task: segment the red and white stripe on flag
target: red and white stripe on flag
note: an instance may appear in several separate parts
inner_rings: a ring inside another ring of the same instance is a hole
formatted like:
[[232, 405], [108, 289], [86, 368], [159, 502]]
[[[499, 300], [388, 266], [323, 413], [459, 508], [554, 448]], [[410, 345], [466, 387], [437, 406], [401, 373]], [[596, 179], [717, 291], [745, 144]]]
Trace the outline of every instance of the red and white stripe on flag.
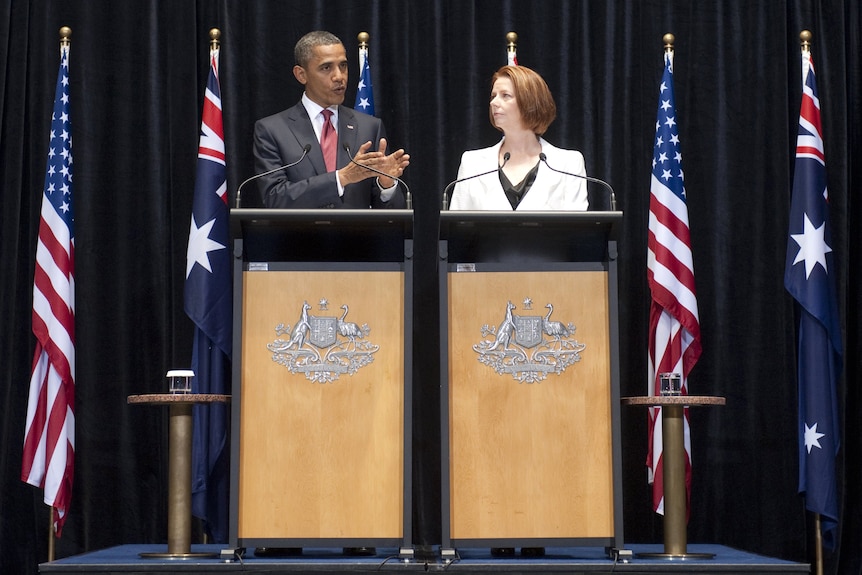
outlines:
[[[660, 394], [659, 374], [667, 372], [682, 374], [682, 394], [688, 394], [688, 375], [700, 356], [701, 347], [687, 204], [673, 88], [672, 52], [665, 55], [665, 68], [660, 89], [650, 193], [647, 274], [651, 295], [649, 338], [648, 393], [651, 397]], [[663, 489], [662, 429], [661, 408], [649, 408], [649, 453], [647, 459], [649, 480], [653, 485], [653, 509], [659, 513], [664, 512]], [[684, 439], [686, 458], [686, 488], [690, 498], [691, 474], [691, 447], [688, 409], [684, 418]]]
[[53, 507], [56, 534], [61, 535], [71, 497], [74, 463], [75, 417], [74, 412], [75, 352], [74, 317], [74, 246], [72, 200], [72, 145], [69, 103], [68, 45], [61, 48], [61, 61], [56, 89], [44, 190], [42, 200], [34, 276], [32, 328], [37, 340], [31, 374], [22, 463], [22, 481], [44, 489], [44, 502]]

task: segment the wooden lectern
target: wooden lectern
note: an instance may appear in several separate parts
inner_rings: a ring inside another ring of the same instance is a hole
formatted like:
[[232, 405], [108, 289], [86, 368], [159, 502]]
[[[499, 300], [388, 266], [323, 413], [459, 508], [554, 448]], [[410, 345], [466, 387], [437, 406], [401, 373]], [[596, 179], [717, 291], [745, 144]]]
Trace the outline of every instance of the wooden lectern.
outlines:
[[453, 555], [456, 547], [536, 547], [566, 545], [605, 545], [611, 554], [623, 546], [616, 243], [613, 233], [622, 220], [622, 212], [480, 212], [450, 211], [441, 213], [440, 269], [441, 379], [442, 550]]
[[233, 209], [231, 215], [234, 243], [234, 326], [230, 543], [236, 550], [248, 547], [354, 547], [395, 546], [407, 554], [411, 548], [412, 210], [299, 210]]

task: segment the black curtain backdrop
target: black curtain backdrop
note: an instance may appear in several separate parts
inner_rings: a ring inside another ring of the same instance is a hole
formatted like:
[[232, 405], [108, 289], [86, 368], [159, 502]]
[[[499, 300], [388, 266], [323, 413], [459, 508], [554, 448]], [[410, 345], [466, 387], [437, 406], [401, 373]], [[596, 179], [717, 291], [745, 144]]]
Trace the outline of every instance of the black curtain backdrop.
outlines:
[[[366, 0], [140, 2], [108, 0], [7, 0], [0, 5], [0, 345], [3, 352], [0, 409], [0, 573], [34, 573], [47, 556], [48, 512], [40, 491], [19, 481], [33, 339], [30, 327], [34, 258], [54, 86], [59, 61], [58, 29], [70, 25], [77, 299], [76, 469], [72, 507], [57, 553], [58, 558], [120, 544], [166, 542], [167, 414], [154, 408], [126, 405], [127, 395], [164, 391], [166, 370], [190, 365], [193, 330], [181, 304], [210, 27], [222, 30], [221, 79], [231, 200], [237, 185], [253, 173], [251, 140], [254, 120], [295, 104], [302, 92], [291, 74], [293, 45], [304, 32], [323, 27], [342, 37], [351, 60], [350, 104], [358, 77], [356, 33], [369, 31], [375, 101], [393, 144], [408, 149], [413, 161], [405, 176], [415, 198], [416, 326], [437, 329], [436, 236], [441, 191], [455, 176], [461, 151], [498, 141], [486, 117], [490, 75], [506, 61], [505, 33], [518, 32], [518, 61], [546, 77], [560, 110], [546, 137], [559, 146], [583, 150], [589, 174], [611, 181], [625, 216], [620, 244], [621, 394], [645, 394], [649, 295], [645, 270], [650, 167], [665, 32], [676, 35], [675, 77], [676, 103], [684, 161], [704, 354], [691, 376], [691, 393], [726, 396], [727, 406], [692, 411], [694, 476], [689, 541], [717, 543], [795, 561], [814, 561], [812, 521], [798, 492], [795, 308], [783, 285], [792, 171], [801, 89], [799, 32], [812, 29], [823, 120], [845, 352], [840, 394], [844, 434], [837, 472], [842, 514], [839, 548], [825, 556], [829, 573], [862, 573], [862, 441], [860, 379], [860, 230], [850, 223], [862, 217], [862, 204], [852, 202], [853, 188], [860, 192], [862, 11], [857, 0], [677, 0], [416, 1]], [[439, 373], [436, 338], [416, 338], [414, 386], [414, 541], [427, 547], [439, 543]], [[662, 541], [662, 519], [652, 513], [644, 463], [647, 445], [645, 412], [622, 408], [624, 527], [626, 543]]]

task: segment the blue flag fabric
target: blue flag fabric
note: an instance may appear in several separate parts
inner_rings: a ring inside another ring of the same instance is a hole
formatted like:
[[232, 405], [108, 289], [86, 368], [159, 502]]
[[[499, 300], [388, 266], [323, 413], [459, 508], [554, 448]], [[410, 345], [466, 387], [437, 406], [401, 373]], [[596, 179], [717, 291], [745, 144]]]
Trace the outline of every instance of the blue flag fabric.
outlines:
[[838, 498], [835, 470], [835, 460], [840, 444], [840, 429], [837, 386], [842, 360], [841, 332], [837, 300], [835, 274], [836, 270], [829, 223], [829, 208], [819, 100], [813, 63], [808, 52], [803, 52], [803, 94], [800, 114], [792, 195], [784, 285], [799, 304], [800, 317], [798, 340], [799, 450], [800, 461], [799, 492], [805, 496], [806, 507], [809, 511], [820, 514], [824, 546], [830, 549], [835, 547], [838, 516]]
[[[185, 295], [185, 311], [195, 324], [192, 369], [195, 373], [192, 389], [193, 393], [208, 394], [228, 394], [230, 389], [230, 361], [232, 349], [232, 305], [231, 262], [229, 246], [229, 216], [221, 98], [218, 77], [218, 50], [213, 50], [210, 57], [211, 65], [203, 107], [199, 151], [187, 256]], [[229, 474], [228, 409], [227, 404], [219, 402], [194, 407], [192, 462], [192, 513], [205, 521], [205, 527], [215, 543], [226, 542], [228, 533]]]
[[375, 112], [371, 75], [367, 54], [366, 54], [362, 62], [359, 85], [358, 83], [356, 98], [354, 108], [373, 116]]

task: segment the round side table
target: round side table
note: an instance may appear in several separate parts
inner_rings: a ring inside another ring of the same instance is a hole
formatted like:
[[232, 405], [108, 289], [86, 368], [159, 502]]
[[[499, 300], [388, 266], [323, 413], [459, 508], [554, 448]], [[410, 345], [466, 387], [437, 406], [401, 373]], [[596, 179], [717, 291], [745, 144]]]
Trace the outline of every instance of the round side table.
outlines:
[[168, 548], [166, 553], [139, 553], [142, 558], [196, 558], [217, 556], [215, 553], [191, 553], [191, 458], [193, 431], [193, 423], [192, 408], [194, 404], [225, 403], [230, 402], [230, 395], [214, 394], [177, 394], [166, 393], [162, 394], [128, 395], [128, 404], [143, 405], [169, 406], [170, 421], [169, 428], [169, 472], [168, 495]]
[[725, 405], [725, 397], [678, 395], [676, 396], [646, 396], [621, 398], [621, 404], [626, 405], [656, 407], [662, 407], [662, 440], [664, 515], [664, 553], [643, 553], [638, 555], [645, 557], [671, 559], [711, 559], [715, 555], [707, 553], [688, 553], [686, 531], [686, 506], [684, 432], [684, 407]]

